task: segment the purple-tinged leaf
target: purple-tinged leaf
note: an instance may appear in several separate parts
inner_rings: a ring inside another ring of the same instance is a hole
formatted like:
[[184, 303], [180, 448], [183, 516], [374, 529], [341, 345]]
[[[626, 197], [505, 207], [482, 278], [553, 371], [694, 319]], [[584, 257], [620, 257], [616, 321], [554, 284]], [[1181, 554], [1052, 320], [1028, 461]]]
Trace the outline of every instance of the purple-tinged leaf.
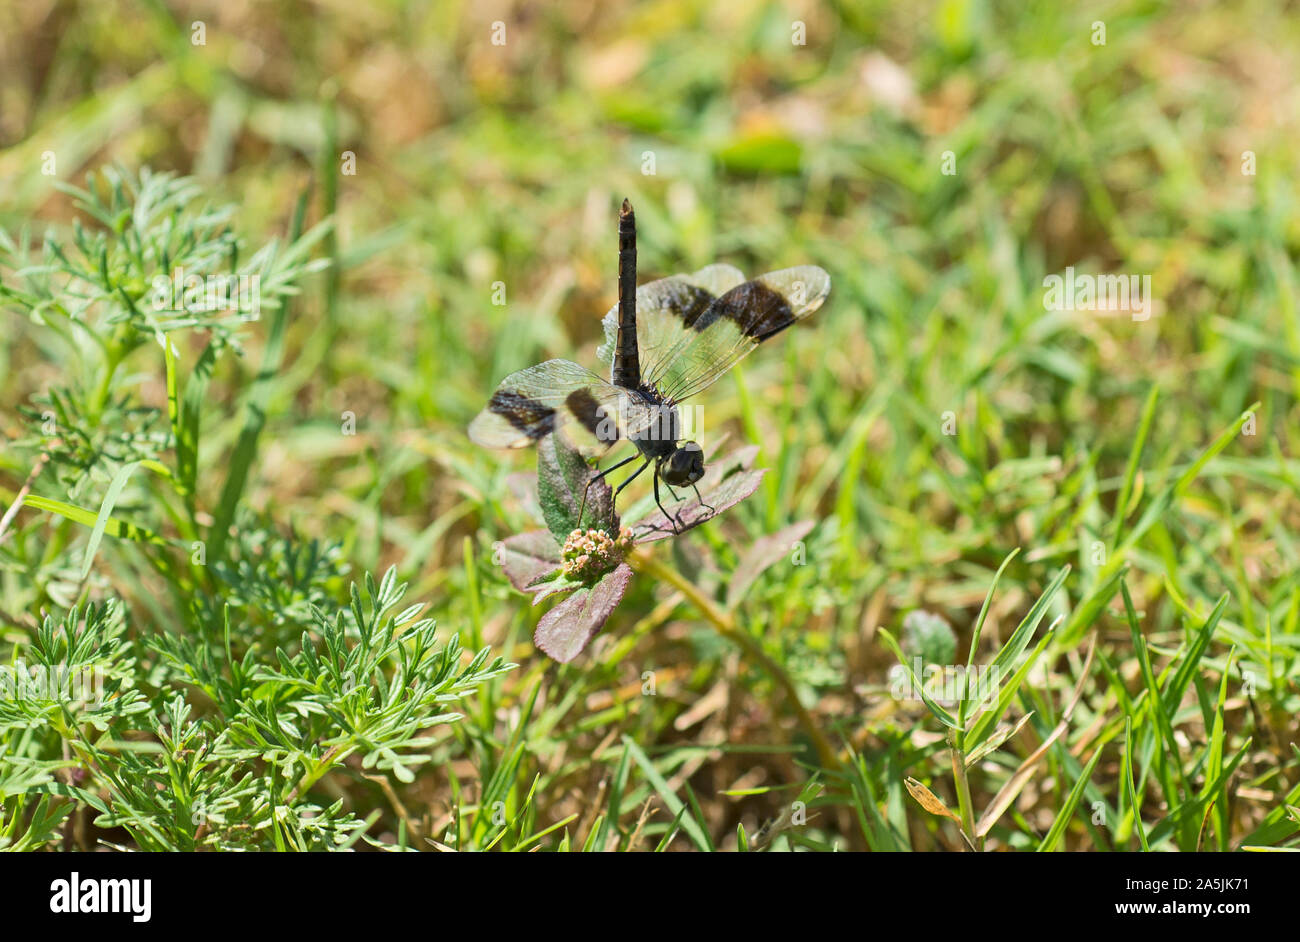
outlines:
[[632, 574], [632, 569], [623, 563], [593, 587], [580, 589], [550, 610], [539, 622], [534, 637], [536, 647], [558, 662], [567, 663], [577, 657], [601, 628], [625, 593]]
[[728, 609], [734, 608], [743, 598], [748, 590], [763, 572], [783, 559], [791, 550], [793, 544], [803, 539], [815, 525], [815, 521], [802, 521], [790, 525], [772, 534], [762, 537], [755, 541], [739, 560], [728, 588], [726, 603]]
[[543, 437], [538, 445], [537, 495], [543, 517], [557, 543], [562, 543], [574, 529], [601, 529], [617, 534], [619, 527], [618, 520], [614, 512], [612, 490], [603, 478], [589, 484], [593, 471], [579, 452], [560, 435], [553, 434]]
[[632, 526], [635, 542], [639, 544], [657, 541], [680, 534], [720, 514], [753, 494], [767, 470], [750, 468], [758, 453], [756, 445], [741, 449], [710, 467], [698, 486], [700, 494], [697, 498], [693, 488], [686, 491], [690, 498], [675, 506], [665, 504], [680, 522], [670, 521], [657, 507], [646, 517]]
[[573, 580], [564, 575], [562, 571], [557, 570], [540, 577], [527, 587], [527, 591], [534, 593], [532, 605], [535, 606], [545, 599], [553, 595], [562, 594], [580, 588], [589, 588], [584, 583]]
[[552, 535], [543, 529], [510, 536], [503, 543], [501, 551], [501, 565], [508, 579], [517, 590], [534, 592], [538, 589], [533, 585], [539, 578], [558, 569], [560, 565], [560, 549]]
[[732, 473], [737, 469], [746, 470], [752, 469], [760, 450], [758, 445], [746, 445], [732, 452], [723, 458], [716, 457], [716, 453], [710, 453], [708, 460], [708, 470], [716, 472], [722, 477]]

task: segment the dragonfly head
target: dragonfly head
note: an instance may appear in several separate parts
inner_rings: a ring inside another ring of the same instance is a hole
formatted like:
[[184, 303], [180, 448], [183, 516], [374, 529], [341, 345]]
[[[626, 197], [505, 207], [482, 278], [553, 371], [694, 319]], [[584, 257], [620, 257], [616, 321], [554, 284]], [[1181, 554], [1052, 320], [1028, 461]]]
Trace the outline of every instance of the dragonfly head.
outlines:
[[668, 484], [674, 486], [683, 486], [696, 483], [704, 474], [704, 465], [703, 450], [696, 442], [688, 441], [678, 447], [664, 459], [659, 469], [660, 477]]

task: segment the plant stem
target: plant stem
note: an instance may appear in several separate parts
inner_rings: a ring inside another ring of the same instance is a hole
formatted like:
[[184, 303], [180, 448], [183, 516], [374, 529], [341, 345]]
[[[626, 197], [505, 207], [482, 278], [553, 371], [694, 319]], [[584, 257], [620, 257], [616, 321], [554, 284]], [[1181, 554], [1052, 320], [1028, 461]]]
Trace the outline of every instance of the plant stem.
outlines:
[[102, 379], [98, 386], [90, 405], [89, 416], [97, 423], [101, 417], [110, 395], [112, 378], [119, 362], [114, 354], [110, 353], [106, 360]]
[[691, 582], [674, 569], [658, 561], [644, 548], [631, 554], [626, 561], [634, 569], [668, 584], [683, 594], [719, 634], [738, 645], [763, 668], [782, 690], [793, 707], [801, 725], [813, 744], [824, 767], [837, 770], [841, 765], [841, 761], [807, 709], [802, 705], [793, 682], [782, 666], [766, 653], [757, 640], [741, 629], [729, 614], [721, 610]]
[[976, 837], [973, 816], [973, 809], [970, 790], [966, 772], [965, 758], [961, 749], [958, 730], [949, 729], [948, 738], [955, 788], [957, 795], [962, 827], [969, 841], [978, 849], [983, 849], [983, 840]]
[[344, 748], [344, 743], [336, 743], [325, 752], [317, 762], [318, 767], [315, 772], [307, 771], [285, 800], [286, 806], [292, 804], [300, 794], [304, 794], [321, 778], [350, 753], [350, 748], [340, 759], [339, 754]]
[[102, 378], [90, 403], [89, 417], [97, 424], [100, 420], [111, 395], [112, 381], [117, 370], [128, 351], [123, 341], [124, 333], [120, 324], [106, 345]]

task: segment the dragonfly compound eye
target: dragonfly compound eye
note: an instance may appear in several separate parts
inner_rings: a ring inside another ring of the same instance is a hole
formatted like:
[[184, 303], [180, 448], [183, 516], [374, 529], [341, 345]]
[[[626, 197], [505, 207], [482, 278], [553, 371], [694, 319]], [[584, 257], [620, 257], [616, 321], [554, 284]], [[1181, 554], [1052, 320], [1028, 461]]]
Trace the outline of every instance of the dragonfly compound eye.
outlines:
[[704, 475], [704, 465], [703, 452], [700, 446], [693, 442], [687, 442], [672, 453], [666, 461], [660, 475], [669, 485], [680, 486], [694, 484]]

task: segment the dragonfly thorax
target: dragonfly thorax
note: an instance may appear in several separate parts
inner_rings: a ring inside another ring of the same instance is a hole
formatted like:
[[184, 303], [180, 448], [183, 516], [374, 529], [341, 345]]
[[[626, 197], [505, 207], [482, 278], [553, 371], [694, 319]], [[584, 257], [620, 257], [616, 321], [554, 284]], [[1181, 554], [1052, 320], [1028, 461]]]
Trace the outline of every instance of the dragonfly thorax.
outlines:
[[675, 452], [682, 433], [680, 414], [675, 404], [659, 395], [653, 387], [644, 384], [638, 389], [630, 392], [630, 396], [635, 402], [635, 409], [629, 410], [630, 427], [627, 436], [643, 455], [650, 459], [661, 460], [667, 458]]

